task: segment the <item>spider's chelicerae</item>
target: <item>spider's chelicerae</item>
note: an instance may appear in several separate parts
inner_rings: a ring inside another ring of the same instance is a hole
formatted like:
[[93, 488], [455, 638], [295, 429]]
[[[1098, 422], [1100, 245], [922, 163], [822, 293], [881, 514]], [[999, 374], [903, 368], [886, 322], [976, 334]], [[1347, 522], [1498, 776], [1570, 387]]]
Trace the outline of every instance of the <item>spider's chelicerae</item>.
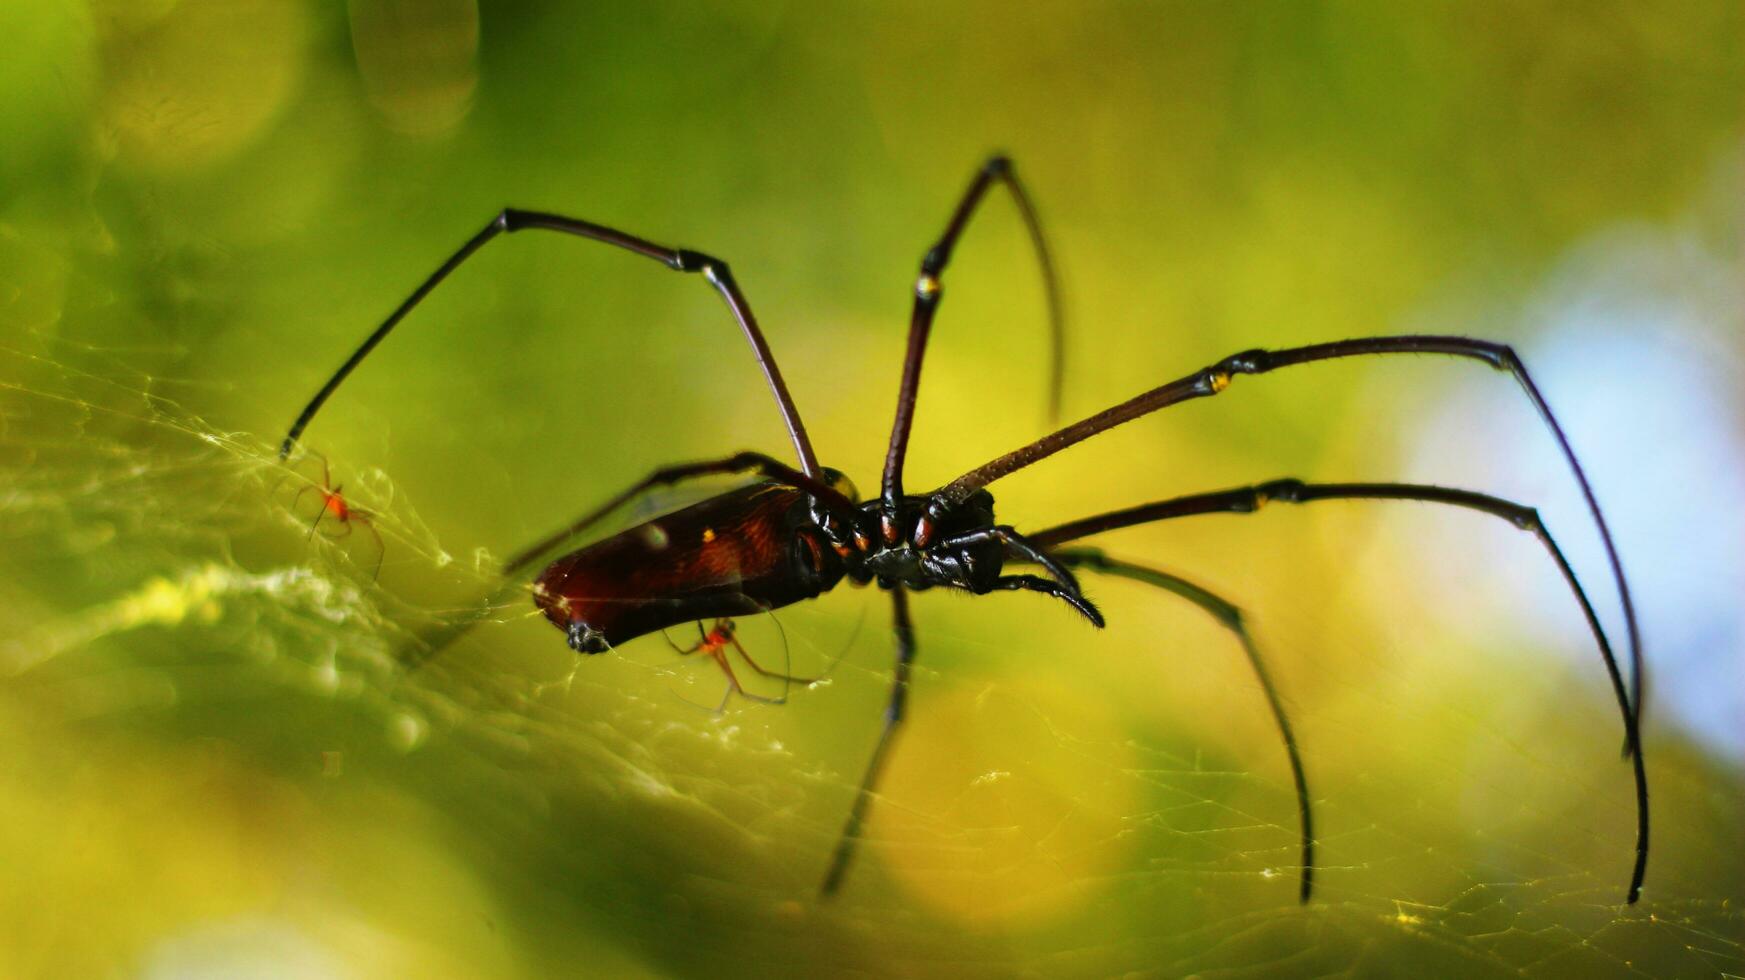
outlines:
[[[1104, 616], [1080, 589], [1074, 571], [1089, 570], [1153, 585], [1200, 607], [1235, 635], [1258, 678], [1282, 738], [1295, 783], [1301, 830], [1300, 900], [1313, 894], [1315, 841], [1307, 778], [1289, 720], [1237, 606], [1205, 588], [1167, 572], [1072, 543], [1145, 523], [1216, 513], [1253, 513], [1266, 504], [1345, 499], [1419, 501], [1462, 508], [1500, 518], [1537, 536], [1566, 581], [1601, 653], [1623, 721], [1626, 754], [1634, 769], [1638, 840], [1626, 900], [1638, 899], [1648, 857], [1648, 798], [1639, 738], [1642, 667], [1638, 634], [1621, 563], [1590, 485], [1562, 430], [1515, 351], [1503, 344], [1457, 336], [1413, 335], [1358, 338], [1277, 350], [1249, 349], [1149, 390], [982, 464], [935, 490], [910, 494], [903, 485], [904, 465], [928, 335], [943, 296], [942, 278], [958, 239], [990, 188], [1003, 185], [1015, 199], [1037, 251], [1049, 299], [1054, 355], [1050, 402], [1059, 405], [1062, 328], [1053, 267], [1032, 203], [1006, 157], [995, 156], [976, 173], [937, 242], [923, 257], [914, 290], [907, 349], [879, 495], [862, 503], [841, 473], [822, 467], [753, 312], [725, 262], [698, 251], [669, 248], [614, 229], [554, 214], [505, 209], [453, 254], [368, 336], [307, 404], [284, 439], [279, 455], [287, 456], [314, 415], [348, 375], [423, 298], [484, 244], [504, 233], [536, 228], [594, 240], [661, 262], [674, 271], [698, 274], [718, 292], [749, 343], [785, 423], [798, 466], [753, 451], [660, 468], [564, 529], [515, 554], [503, 569], [512, 578], [638, 496], [661, 486], [718, 474], [753, 473], [757, 480], [551, 560], [531, 584], [535, 603], [578, 653], [597, 654], [637, 637], [681, 623], [761, 613], [820, 595], [844, 581], [875, 582], [891, 596], [896, 658], [884, 724], [821, 887], [826, 896], [838, 890], [852, 861], [865, 815], [902, 720], [917, 646], [907, 593], [939, 587], [975, 593], [1028, 590], [1061, 601], [1099, 628]], [[1630, 664], [1628, 684], [1579, 579], [1533, 508], [1470, 490], [1406, 483], [1312, 483], [1290, 478], [1162, 500], [1023, 533], [997, 520], [989, 484], [1124, 423], [1183, 402], [1220, 394], [1236, 379], [1318, 361], [1401, 354], [1436, 354], [1469, 359], [1512, 375], [1547, 425], [1581, 490], [1599, 533], [1622, 601]], [[731, 629], [699, 644], [726, 669]]]

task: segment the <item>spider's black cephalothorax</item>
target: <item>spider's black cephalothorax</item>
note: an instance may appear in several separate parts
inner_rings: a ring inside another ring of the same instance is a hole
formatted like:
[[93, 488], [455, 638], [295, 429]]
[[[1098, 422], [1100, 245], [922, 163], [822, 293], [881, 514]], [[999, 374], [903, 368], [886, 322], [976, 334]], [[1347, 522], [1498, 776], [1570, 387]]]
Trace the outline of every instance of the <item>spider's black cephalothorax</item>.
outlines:
[[[880, 499], [862, 504], [850, 542], [844, 542], [845, 575], [860, 584], [876, 581], [881, 588], [920, 591], [939, 586], [983, 594], [998, 590], [1038, 591], [1066, 601], [1099, 628], [1105, 623], [1100, 612], [1087, 600], [1073, 575], [1009, 526], [996, 524], [992, 494], [980, 489], [961, 503], [942, 503], [937, 497], [905, 496], [897, 499], [894, 516], [888, 501]], [[1008, 557], [1041, 566], [1048, 576], [1002, 574]]]

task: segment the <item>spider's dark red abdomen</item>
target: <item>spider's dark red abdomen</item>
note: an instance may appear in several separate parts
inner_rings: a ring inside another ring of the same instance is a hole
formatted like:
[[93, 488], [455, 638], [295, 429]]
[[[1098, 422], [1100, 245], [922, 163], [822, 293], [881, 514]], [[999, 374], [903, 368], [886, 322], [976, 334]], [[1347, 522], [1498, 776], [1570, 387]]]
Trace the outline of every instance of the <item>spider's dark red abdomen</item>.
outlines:
[[555, 560], [532, 584], [536, 603], [548, 619], [571, 636], [571, 645], [583, 652], [599, 652], [642, 635], [689, 621], [754, 614], [813, 597], [835, 585], [841, 574], [839, 562], [800, 527], [809, 520], [809, 496], [795, 487], [758, 482], [636, 526]]

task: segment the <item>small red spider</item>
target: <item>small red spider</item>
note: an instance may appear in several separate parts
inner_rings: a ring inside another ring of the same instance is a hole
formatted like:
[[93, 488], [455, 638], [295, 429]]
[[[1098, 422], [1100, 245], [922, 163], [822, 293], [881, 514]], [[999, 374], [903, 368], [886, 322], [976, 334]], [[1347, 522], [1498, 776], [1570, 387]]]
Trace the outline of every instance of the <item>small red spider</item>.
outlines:
[[374, 538], [377, 553], [372, 573], [372, 582], [378, 577], [385, 552], [385, 546], [380, 534], [373, 525], [373, 512], [351, 505], [343, 494], [343, 485], [332, 485], [328, 463], [325, 458], [317, 455], [321, 468], [320, 482], [307, 482], [297, 493], [292, 502], [293, 513], [299, 508], [305, 495], [313, 491], [320, 496], [320, 507], [309, 527], [308, 538], [312, 539], [316, 532], [331, 517], [338, 528], [332, 532], [322, 531], [324, 538], [335, 541], [350, 537], [355, 526], [360, 525]]
[[740, 683], [730, 664], [727, 651], [730, 646], [758, 674], [790, 684], [808, 685], [816, 682], [819, 678], [801, 678], [765, 669], [751, 657], [737, 639], [735, 622], [729, 618], [716, 619], [712, 628], [705, 630], [701, 621], [697, 622], [700, 640], [689, 648], [682, 648], [668, 639], [668, 644], [681, 655], [700, 653], [712, 659], [728, 678], [728, 687], [714, 712], [719, 713], [724, 709], [728, 699], [735, 693], [750, 700], [768, 704], [784, 704], [787, 696], [771, 697], [749, 693]]

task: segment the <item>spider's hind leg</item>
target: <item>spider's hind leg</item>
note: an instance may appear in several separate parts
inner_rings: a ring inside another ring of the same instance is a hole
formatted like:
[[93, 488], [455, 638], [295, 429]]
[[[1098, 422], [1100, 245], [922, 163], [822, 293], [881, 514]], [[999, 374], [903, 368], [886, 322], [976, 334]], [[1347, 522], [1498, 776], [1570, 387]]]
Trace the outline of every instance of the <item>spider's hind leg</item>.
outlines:
[[1649, 794], [1641, 747], [1638, 702], [1633, 703], [1616, 655], [1579, 578], [1534, 508], [1474, 491], [1423, 484], [1395, 483], [1310, 483], [1295, 479], [1281, 479], [1259, 484], [1173, 498], [1082, 519], [1030, 534], [1030, 543], [1047, 549], [1105, 531], [1183, 517], [1221, 513], [1253, 514], [1272, 501], [1297, 504], [1331, 500], [1391, 500], [1414, 501], [1456, 507], [1500, 518], [1534, 535], [1556, 565], [1578, 605], [1599, 651], [1622, 719], [1627, 759], [1633, 768], [1637, 822], [1636, 854], [1625, 902], [1637, 902], [1645, 875], [1649, 841]]
[[915, 634], [905, 589], [898, 585], [890, 591], [893, 603], [893, 632], [896, 648], [892, 685], [883, 728], [865, 772], [820, 889], [821, 897], [829, 898], [839, 890], [858, 847], [864, 819], [896, 735], [905, 717], [908, 688], [916, 649]]

